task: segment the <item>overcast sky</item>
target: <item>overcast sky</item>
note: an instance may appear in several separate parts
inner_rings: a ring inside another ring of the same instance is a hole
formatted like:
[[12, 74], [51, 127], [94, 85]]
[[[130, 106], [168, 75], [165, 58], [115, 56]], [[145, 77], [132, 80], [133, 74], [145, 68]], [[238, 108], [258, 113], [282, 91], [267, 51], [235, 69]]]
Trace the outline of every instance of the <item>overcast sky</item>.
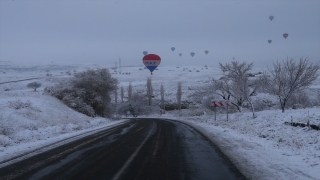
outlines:
[[[254, 62], [255, 67], [264, 67], [272, 65], [272, 61], [282, 60], [289, 56], [297, 59], [303, 56], [309, 56], [312, 61], [320, 61], [320, 0], [194, 0], [134, 0], [87, 0], [0, 0], [0, 61], [11, 61], [16, 64], [85, 63], [96, 63], [105, 66], [112, 66], [121, 58], [123, 66], [130, 65], [142, 65], [143, 51], [150, 53], [158, 54], [162, 59], [160, 66], [210, 65], [217, 66], [219, 62], [230, 62], [234, 56], [237, 61]], [[287, 40], [282, 37], [283, 33], [289, 33]], [[273, 21], [268, 20], [270, 15], [274, 16]], [[194, 57], [190, 56], [191, 51], [195, 53]], [[175, 47], [175, 51], [171, 51], [170, 47]], [[273, 40], [270, 45], [267, 40]], [[208, 55], [203, 52], [209, 50]], [[178, 53], [182, 53], [181, 58]]]

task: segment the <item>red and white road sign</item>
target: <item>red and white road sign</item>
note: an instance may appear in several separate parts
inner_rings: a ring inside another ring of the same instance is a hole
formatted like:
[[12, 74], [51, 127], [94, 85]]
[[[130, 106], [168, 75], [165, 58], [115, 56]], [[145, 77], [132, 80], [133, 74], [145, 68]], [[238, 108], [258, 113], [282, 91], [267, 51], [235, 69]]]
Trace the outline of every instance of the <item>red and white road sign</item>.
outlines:
[[212, 105], [216, 107], [220, 107], [231, 106], [231, 104], [229, 100], [212, 100]]

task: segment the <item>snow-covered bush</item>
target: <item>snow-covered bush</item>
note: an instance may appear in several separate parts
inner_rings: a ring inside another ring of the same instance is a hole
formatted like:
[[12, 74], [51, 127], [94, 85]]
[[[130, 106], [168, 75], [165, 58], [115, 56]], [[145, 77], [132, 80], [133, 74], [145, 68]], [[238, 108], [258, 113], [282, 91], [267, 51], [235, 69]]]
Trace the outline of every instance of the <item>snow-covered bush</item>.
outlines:
[[69, 80], [60, 83], [54, 87], [46, 87], [45, 92], [50, 94], [63, 101], [65, 104], [74, 109], [89, 116], [97, 115], [102, 117], [111, 116], [113, 112], [112, 113], [111, 109], [109, 105], [111, 100], [110, 93], [116, 89], [117, 85], [117, 79], [113, 78], [110, 73], [107, 69], [99, 69], [95, 70], [88, 70], [83, 72], [75, 73], [74, 77]]
[[80, 98], [76, 98], [76, 96], [72, 96], [72, 93], [68, 94], [67, 92], [64, 97], [61, 100], [67, 105], [72, 108], [77, 110], [77, 111], [87, 115], [90, 116], [94, 116], [95, 114], [95, 113], [94, 109], [83, 101], [84, 100]]
[[[128, 102], [119, 103], [118, 106], [117, 110], [118, 114], [125, 115], [133, 115], [135, 116], [152, 114], [152, 113], [160, 111], [159, 110], [159, 105], [158, 107], [159, 101], [159, 100], [154, 103], [156, 105], [148, 105], [148, 101], [147, 99], [142, 93], [134, 92], [133, 94], [132, 92], [131, 100], [127, 101]], [[129, 114], [127, 113], [128, 111], [129, 113]]]
[[213, 110], [212, 105], [212, 100], [217, 98], [215, 97], [217, 96], [205, 96], [207, 97], [203, 97], [202, 101], [202, 105], [200, 105], [206, 109], [211, 110]]
[[204, 113], [203, 109], [199, 108], [195, 108], [197, 109], [190, 110], [188, 113], [188, 116], [199, 116], [204, 115]]
[[16, 109], [20, 109], [30, 107], [32, 106], [32, 103], [28, 100], [25, 102], [23, 102], [19, 99], [18, 99], [14, 101], [9, 101], [7, 102], [7, 106], [10, 108]]
[[311, 107], [313, 106], [313, 104], [310, 100], [309, 96], [304, 92], [303, 91], [301, 92], [293, 93], [290, 98], [287, 102], [287, 107], [290, 107], [294, 109], [298, 109], [302, 108]]

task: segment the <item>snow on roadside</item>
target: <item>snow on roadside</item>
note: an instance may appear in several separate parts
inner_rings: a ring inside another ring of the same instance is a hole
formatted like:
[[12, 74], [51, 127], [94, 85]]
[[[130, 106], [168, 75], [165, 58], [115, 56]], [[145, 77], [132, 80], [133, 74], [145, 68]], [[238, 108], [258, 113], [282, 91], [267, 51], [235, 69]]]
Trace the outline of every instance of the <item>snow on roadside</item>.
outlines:
[[76, 131], [64, 134], [59, 135], [55, 137], [47, 138], [49, 139], [39, 140], [13, 145], [14, 146], [9, 146], [0, 150], [0, 168], [11, 164], [22, 160], [40, 153], [47, 151], [51, 149], [62, 145], [76, 140], [94, 133], [98, 132], [102, 130], [108, 129], [115, 126], [125, 122], [129, 120], [120, 120], [118, 121], [111, 122], [95, 127], [89, 128], [84, 130]]
[[172, 118], [189, 124], [205, 134], [208, 137], [220, 148], [249, 179], [259, 179], [263, 180], [276, 179], [297, 179], [301, 180], [306, 179], [320, 179], [320, 131], [312, 130], [308, 130], [308, 128], [295, 127], [283, 124], [286, 121], [291, 121], [292, 115], [294, 122], [301, 122], [306, 123], [308, 118], [314, 124], [319, 123], [320, 112], [317, 107], [312, 109], [287, 110], [284, 114], [279, 110], [271, 110], [258, 112], [258, 117], [253, 120], [250, 112], [230, 114], [228, 122], [226, 119], [226, 114], [217, 114], [217, 121], [215, 121], [213, 115], [205, 115], [197, 117], [171, 117], [167, 114], [168, 119]]
[[29, 89], [20, 89], [20, 83], [12, 87], [19, 89], [20, 90], [14, 89], [10, 91], [6, 91], [0, 94], [0, 162], [16, 156], [53, 143], [60, 140], [85, 133], [92, 130], [117, 124], [124, 121], [119, 121], [115, 122], [106, 118], [97, 117], [95, 118], [86, 116], [71, 109], [54, 97], [33, 91]]

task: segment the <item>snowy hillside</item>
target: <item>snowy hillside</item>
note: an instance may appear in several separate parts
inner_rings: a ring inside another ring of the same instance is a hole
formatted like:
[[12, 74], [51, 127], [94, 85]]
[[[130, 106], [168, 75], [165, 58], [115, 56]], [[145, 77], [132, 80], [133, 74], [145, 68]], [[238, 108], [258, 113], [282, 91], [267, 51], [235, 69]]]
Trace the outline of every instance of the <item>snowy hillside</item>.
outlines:
[[[207, 109], [187, 109], [180, 111], [169, 111], [161, 117], [179, 120], [193, 125], [217, 143], [220, 147], [249, 179], [320, 179], [320, 131], [310, 130], [306, 127], [294, 127], [284, 124], [285, 121], [291, 121], [305, 123], [310, 120], [311, 124], [320, 124], [320, 112], [318, 107], [306, 109], [290, 109], [283, 113], [274, 106], [271, 110], [258, 111], [256, 119], [252, 119], [252, 115], [249, 110], [244, 109], [242, 113], [237, 112], [229, 114], [229, 118], [227, 122], [225, 109], [219, 109], [216, 122], [214, 118], [214, 113]], [[61, 79], [70, 77], [65, 70], [38, 71], [20, 73], [12, 70], [0, 75], [0, 161], [20, 152], [26, 151], [24, 148], [33, 143], [32, 148], [36, 147], [38, 141], [54, 142], [56, 137], [67, 137], [68, 134], [110, 124], [111, 120], [103, 118], [92, 118], [76, 112], [69, 108], [53, 97], [43, 94], [44, 87], [53, 85]], [[208, 84], [211, 78], [218, 78], [222, 75], [217, 67], [160, 67], [151, 76], [149, 71], [140, 67], [121, 67], [122, 74], [113, 74], [119, 81], [119, 87], [123, 86], [125, 90], [131, 81], [134, 91], [145, 92], [147, 77], [151, 77], [154, 91], [154, 99], [160, 99], [159, 90], [162, 82], [165, 89], [165, 101], [170, 102], [176, 102], [177, 81], [182, 81], [182, 101], [188, 101], [190, 95]], [[26, 87], [27, 84], [34, 81], [42, 82], [42, 86], [35, 92], [31, 89]], [[273, 95], [261, 94], [256, 97], [266, 98], [274, 103], [279, 103]], [[40, 79], [1, 84], [5, 82], [24, 79], [31, 77]], [[77, 69], [70, 69], [70, 72], [85, 70], [84, 66]], [[312, 88], [317, 89], [320, 85], [320, 81], [316, 81]], [[159, 112], [154, 112], [153, 116], [160, 117]], [[262, 69], [254, 69], [253, 72], [258, 72]], [[190, 114], [197, 114], [197, 116], [190, 116]]]

